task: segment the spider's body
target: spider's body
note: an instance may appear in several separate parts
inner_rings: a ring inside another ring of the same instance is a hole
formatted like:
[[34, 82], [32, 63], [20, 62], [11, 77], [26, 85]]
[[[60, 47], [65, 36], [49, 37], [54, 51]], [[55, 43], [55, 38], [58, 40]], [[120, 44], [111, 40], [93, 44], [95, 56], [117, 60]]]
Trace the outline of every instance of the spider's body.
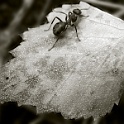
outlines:
[[67, 26], [66, 22], [59, 22], [55, 24], [53, 28], [53, 33], [55, 36], [59, 36], [63, 31], [64, 30], [65, 30]]
[[65, 20], [66, 21], [62, 21], [59, 17], [55, 17], [51, 23], [51, 24], [48, 30], [49, 30], [51, 26], [55, 20], [56, 19], [58, 19], [60, 21], [54, 25], [53, 30], [53, 34], [58, 37], [56, 41], [53, 46], [49, 49], [49, 51], [54, 47], [56, 43], [59, 39], [60, 35], [65, 31], [67, 31], [65, 30], [69, 27], [68, 26], [74, 27], [75, 29], [78, 40], [80, 41], [79, 37], [78, 37], [76, 25], [74, 23], [78, 20], [76, 19], [80, 16], [84, 16], [82, 15], [81, 14], [81, 9], [74, 9], [73, 12], [68, 12], [68, 14], [65, 13], [60, 11], [60, 13], [62, 13], [66, 15]]

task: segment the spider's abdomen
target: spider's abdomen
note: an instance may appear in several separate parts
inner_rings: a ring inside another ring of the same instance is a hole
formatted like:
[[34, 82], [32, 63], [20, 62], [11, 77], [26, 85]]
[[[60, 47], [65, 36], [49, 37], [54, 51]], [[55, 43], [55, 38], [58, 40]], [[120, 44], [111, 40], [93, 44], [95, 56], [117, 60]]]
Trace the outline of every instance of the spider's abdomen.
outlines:
[[57, 36], [61, 34], [65, 29], [66, 27], [66, 23], [64, 22], [59, 22], [55, 24], [53, 28], [53, 34]]

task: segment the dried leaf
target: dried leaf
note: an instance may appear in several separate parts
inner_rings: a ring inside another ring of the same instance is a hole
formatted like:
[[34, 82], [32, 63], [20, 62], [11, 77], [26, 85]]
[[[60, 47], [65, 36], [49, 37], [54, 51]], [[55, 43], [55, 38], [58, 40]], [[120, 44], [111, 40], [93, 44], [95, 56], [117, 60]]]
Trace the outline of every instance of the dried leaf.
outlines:
[[[88, 8], [88, 10], [82, 10], [82, 14], [90, 16], [86, 18], [79, 18], [77, 24], [78, 34], [81, 41], [79, 42], [76, 36], [74, 28], [70, 27], [68, 28], [63, 37], [59, 39], [54, 48], [50, 51], [47, 50], [52, 47], [57, 38], [53, 35], [52, 28], [48, 31], [43, 31], [48, 28], [50, 24], [46, 24], [36, 28], [30, 29], [23, 34], [24, 42], [18, 47], [11, 52], [15, 57], [11, 61], [1, 68], [0, 81], [0, 102], [11, 101], [17, 101], [19, 105], [29, 104], [37, 106], [38, 113], [48, 111], [61, 112], [65, 118], [78, 118], [83, 116], [86, 118], [91, 116], [96, 117], [104, 115], [111, 110], [115, 102], [118, 103], [124, 87], [123, 80], [124, 82], [124, 23], [122, 20], [91, 6], [82, 2], [78, 5], [63, 5], [62, 8], [57, 8], [53, 11], [62, 11], [67, 13], [75, 8], [83, 9], [84, 8]], [[65, 15], [61, 13], [55, 12], [51, 12], [48, 16], [49, 23], [56, 15], [64, 21]]]

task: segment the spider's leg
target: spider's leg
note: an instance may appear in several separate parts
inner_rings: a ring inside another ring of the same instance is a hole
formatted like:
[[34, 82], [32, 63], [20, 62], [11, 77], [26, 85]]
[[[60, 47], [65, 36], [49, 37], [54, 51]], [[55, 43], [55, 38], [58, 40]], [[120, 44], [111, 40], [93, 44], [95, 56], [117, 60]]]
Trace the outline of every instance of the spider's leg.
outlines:
[[[48, 51], [52, 50], [55, 46], [55, 45], [58, 41], [60, 37], [60, 36], [59, 36], [53, 46], [49, 49], [48, 50]], [[68, 28], [68, 24], [67, 26], [61, 33], [60, 35], [65, 31], [66, 31], [67, 28]]]
[[52, 11], [54, 12], [61, 13], [66, 15], [65, 20], [67, 22], [68, 15], [64, 12], [60, 11]]
[[72, 12], [68, 12], [68, 20], [66, 21], [68, 25], [71, 25], [72, 19]]
[[77, 31], [77, 29], [76, 25], [72, 24], [71, 27], [72, 25], [75, 29], [78, 40], [80, 41]]
[[[91, 7], [87, 8], [81, 9], [79, 10], [87, 10]], [[81, 16], [85, 17], [86, 18], [90, 16], [88, 14], [88, 16], [80, 15]]]
[[61, 13], [67, 15], [65, 12], [60, 11], [56, 11], [54, 10], [53, 12]]
[[48, 31], [51, 27], [51, 26], [55, 20], [56, 19], [58, 19], [61, 23], [62, 21], [59, 17], [55, 17], [52, 21], [49, 28], [46, 30], [44, 31]]
[[79, 15], [84, 18], [90, 17], [88, 16], [90, 15], [85, 16], [83, 15]]
[[79, 9], [82, 10], [87, 10], [91, 7], [87, 7], [89, 8]]
[[49, 49], [48, 50], [48, 51], [52, 50], [55, 46], [55, 45], [58, 41], [59, 40], [59, 36], [53, 46]]
[[66, 14], [65, 21], [67, 22], [68, 21], [67, 16]]

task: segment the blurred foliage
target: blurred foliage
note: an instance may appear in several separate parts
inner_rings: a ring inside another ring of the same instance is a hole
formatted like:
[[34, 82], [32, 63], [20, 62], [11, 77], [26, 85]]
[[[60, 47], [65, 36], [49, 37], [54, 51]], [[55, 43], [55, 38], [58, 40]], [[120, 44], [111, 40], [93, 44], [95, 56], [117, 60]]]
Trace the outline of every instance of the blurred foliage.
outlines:
[[105, 0], [103, 1], [107, 1], [115, 3], [123, 4], [124, 2], [124, 0]]
[[[24, 105], [19, 107], [18, 106], [16, 102], [9, 102], [0, 105], [0, 124], [94, 124], [93, 122], [93, 118], [91, 117], [87, 119], [82, 118], [84, 117], [74, 120], [76, 119], [64, 119], [62, 115], [59, 113], [42, 113], [38, 115], [36, 113], [36, 108], [33, 106]], [[99, 120], [97, 124], [124, 124], [124, 100], [123, 102], [121, 101], [118, 106], [115, 104], [111, 112], [107, 114]]]
[[[1, 12], [0, 19], [0, 30], [6, 28], [12, 19], [14, 14], [15, 14], [15, 12], [19, 10], [22, 4], [23, 0], [0, 0], [0, 14]], [[36, 24], [37, 20], [38, 17], [40, 13], [47, 1], [48, 0], [34, 0], [33, 3], [33, 4], [26, 14], [21, 23], [19, 27], [20, 31], [24, 31], [27, 27], [32, 27]], [[75, 3], [79, 3], [79, 0], [50, 0], [52, 1], [48, 9], [47, 10], [46, 14], [45, 16], [54, 8], [63, 5], [61, 4]], [[39, 24], [42, 24], [46, 22], [46, 18], [44, 17], [44, 20]]]
[[6, 28], [10, 22], [13, 18], [14, 13], [18, 10], [19, 10], [21, 6], [23, 1], [21, 0], [16, 0], [18, 1], [14, 0], [0, 0], [0, 30]]

